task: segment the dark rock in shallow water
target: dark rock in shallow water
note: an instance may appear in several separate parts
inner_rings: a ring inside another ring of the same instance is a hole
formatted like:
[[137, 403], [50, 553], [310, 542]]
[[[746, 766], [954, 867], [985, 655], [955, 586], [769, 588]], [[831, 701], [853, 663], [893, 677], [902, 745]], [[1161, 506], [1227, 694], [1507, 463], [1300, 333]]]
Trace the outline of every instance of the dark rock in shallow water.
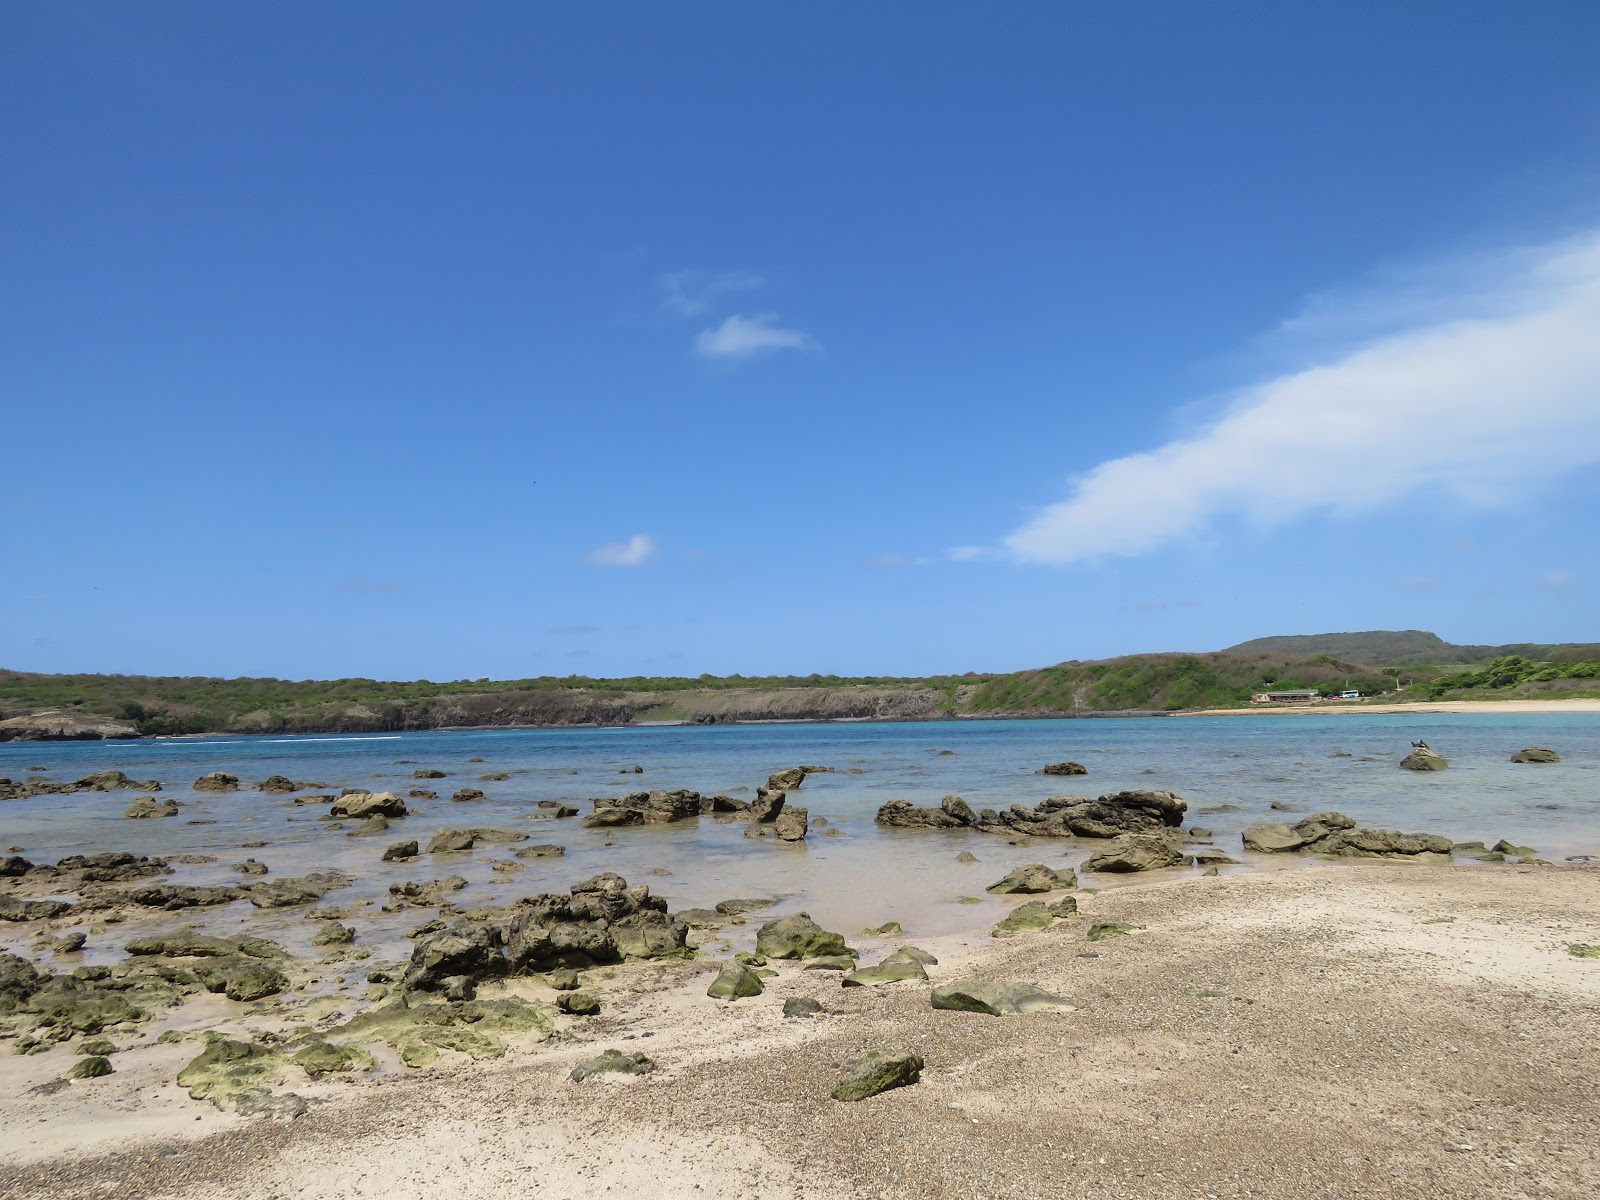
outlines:
[[476, 839], [471, 832], [452, 828], [444, 828], [435, 832], [427, 847], [427, 853], [445, 853], [469, 851], [474, 847]]
[[0, 920], [15, 922], [52, 919], [70, 912], [74, 907], [70, 902], [53, 900], [20, 900], [7, 895], [0, 895]]
[[536, 859], [565, 856], [565, 846], [550, 844], [537, 844], [528, 847], [524, 847], [514, 852], [515, 857], [522, 859]]
[[925, 1063], [921, 1057], [908, 1051], [872, 1051], [848, 1064], [842, 1079], [831, 1094], [834, 1099], [844, 1101], [859, 1101], [888, 1090], [918, 1083]]
[[172, 817], [178, 815], [179, 807], [175, 800], [169, 799], [158, 801], [153, 797], [139, 797], [122, 815], [127, 819], [146, 819]]
[[240, 784], [239, 776], [229, 772], [215, 771], [206, 774], [197, 779], [193, 785], [193, 789], [197, 791], [211, 791], [216, 792], [237, 790]]
[[884, 826], [911, 828], [968, 828], [977, 824], [977, 816], [961, 797], [952, 795], [944, 798], [938, 808], [918, 807], [905, 800], [892, 800], [881, 806], [876, 815], [876, 822]]
[[384, 852], [381, 860], [386, 862], [404, 860], [418, 856], [419, 850], [418, 842], [413, 840], [391, 844]]
[[305, 787], [282, 775], [273, 775], [255, 785], [257, 791], [274, 794], [288, 794], [307, 789]]
[[1060, 890], [1070, 890], [1077, 887], [1077, 875], [1070, 870], [1058, 872], [1042, 864], [1030, 864], [1015, 868], [1003, 878], [985, 889], [989, 892], [997, 894], [1038, 893]]
[[700, 794], [689, 790], [668, 791], [658, 790], [632, 793], [626, 796], [594, 800], [595, 811], [583, 820], [584, 825], [590, 827], [612, 827], [630, 825], [669, 823], [698, 816], [701, 810]]
[[269, 873], [269, 867], [253, 858], [247, 858], [244, 862], [235, 864], [232, 869], [238, 873], [250, 876], [261, 876]]
[[1401, 761], [1400, 766], [1406, 769], [1417, 771], [1433, 771], [1445, 769], [1449, 765], [1447, 760], [1432, 750], [1419, 748], [1414, 750]]
[[1036, 772], [1041, 775], [1062, 776], [1079, 776], [1088, 774], [1087, 769], [1081, 764], [1074, 761], [1068, 761], [1048, 765]]
[[392, 792], [353, 792], [341, 795], [332, 803], [329, 815], [335, 818], [364, 818], [379, 814], [389, 818], [406, 817], [408, 810], [403, 800]]
[[423, 768], [412, 772], [413, 778], [420, 779], [439, 779], [448, 777], [445, 772], [435, 769]]
[[1529, 747], [1521, 750], [1510, 758], [1511, 763], [1526, 764], [1542, 764], [1557, 763], [1561, 761], [1559, 753], [1552, 749], [1545, 747]]
[[209, 907], [228, 903], [242, 898], [246, 894], [241, 888], [228, 886], [175, 885], [165, 884], [134, 889], [125, 894], [129, 901], [140, 906], [170, 910], [179, 910], [191, 907]]
[[451, 801], [460, 803], [480, 801], [485, 799], [485, 793], [480, 789], [468, 787], [464, 787], [459, 789], [452, 794]]

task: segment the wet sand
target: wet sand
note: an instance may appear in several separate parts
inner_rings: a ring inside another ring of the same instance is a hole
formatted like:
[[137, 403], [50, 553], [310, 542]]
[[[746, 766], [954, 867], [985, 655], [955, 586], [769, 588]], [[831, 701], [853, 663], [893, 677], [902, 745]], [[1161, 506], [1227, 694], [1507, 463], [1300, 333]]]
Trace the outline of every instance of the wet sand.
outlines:
[[[1440, 867], [1354, 862], [1318, 870], [1143, 881], [1079, 898], [1086, 919], [1004, 942], [970, 934], [905, 938], [939, 955], [930, 982], [842, 990], [835, 976], [783, 964], [763, 995], [724, 1005], [703, 996], [714, 963], [641, 964], [601, 973], [602, 1016], [573, 1024], [557, 1039], [492, 1062], [295, 1090], [322, 1103], [293, 1123], [231, 1117], [186, 1097], [170, 1080], [194, 1044], [124, 1052], [115, 1074], [46, 1097], [27, 1094], [17, 1070], [56, 1074], [46, 1055], [10, 1061], [0, 1093], [0, 1193], [13, 1197], [239, 1197], [668, 1197], [950, 1200], [1055, 1197], [1482, 1197], [1589, 1198], [1600, 1178], [1600, 1101], [1592, 1038], [1600, 1023], [1600, 963], [1568, 955], [1568, 942], [1600, 942], [1600, 872], [1591, 867]], [[1001, 1018], [930, 1010], [929, 988], [973, 973], [1028, 981], [1064, 995], [1076, 1011]], [[864, 1049], [905, 1047], [926, 1057], [923, 1082], [850, 1105], [827, 1098], [842, 1061]], [[637, 1080], [566, 1081], [571, 1066], [609, 1046], [650, 1054], [660, 1069]], [[828, 1016], [785, 1021], [781, 1001], [801, 994], [822, 1000]], [[1111, 919], [1145, 930], [1088, 944], [1086, 925]]]

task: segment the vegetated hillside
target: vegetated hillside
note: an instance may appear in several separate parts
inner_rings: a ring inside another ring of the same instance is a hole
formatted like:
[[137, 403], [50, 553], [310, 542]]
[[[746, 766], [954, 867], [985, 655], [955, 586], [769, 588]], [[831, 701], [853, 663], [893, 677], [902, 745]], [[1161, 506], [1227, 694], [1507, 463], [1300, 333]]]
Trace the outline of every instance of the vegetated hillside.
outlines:
[[1508, 655], [1495, 658], [1481, 668], [1440, 676], [1432, 680], [1422, 689], [1432, 699], [1450, 698], [1471, 699], [1514, 698], [1541, 696], [1552, 698], [1576, 698], [1600, 695], [1600, 659], [1562, 663], [1535, 661], [1520, 655]]
[[504, 681], [400, 682], [359, 679], [292, 681], [264, 678], [149, 677], [110, 675], [48, 675], [0, 671], [0, 720], [52, 709], [82, 719], [111, 718], [146, 736], [223, 731], [243, 733], [393, 731], [461, 726], [626, 724], [641, 720], [730, 720], [932, 716], [954, 707], [963, 687], [970, 690], [983, 676], [916, 679], [821, 676], [752, 678], [733, 677], [593, 679], [573, 676]]
[[1251, 694], [1263, 688], [1316, 688], [1325, 692], [1349, 687], [1377, 693], [1394, 684], [1383, 672], [1325, 655], [1214, 652], [1202, 654], [1148, 654], [1084, 663], [1075, 662], [988, 679], [977, 686], [967, 707], [974, 713], [1094, 712], [1226, 707], [1249, 703]]
[[1224, 653], [1327, 654], [1367, 666], [1484, 663], [1499, 657], [1517, 655], [1536, 661], [1568, 663], [1600, 658], [1600, 643], [1537, 644], [1530, 643], [1489, 646], [1460, 645], [1447, 642], [1434, 633], [1419, 630], [1379, 631], [1276, 636], [1253, 639], [1228, 648]]

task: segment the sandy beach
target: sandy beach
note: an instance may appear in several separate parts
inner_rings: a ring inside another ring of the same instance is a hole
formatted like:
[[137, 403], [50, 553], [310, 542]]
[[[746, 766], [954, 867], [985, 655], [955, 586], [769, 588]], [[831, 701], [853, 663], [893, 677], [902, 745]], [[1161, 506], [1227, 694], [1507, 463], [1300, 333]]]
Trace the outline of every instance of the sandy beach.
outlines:
[[[606, 1012], [533, 1049], [491, 1062], [298, 1090], [317, 1102], [295, 1122], [226, 1115], [186, 1097], [171, 1079], [194, 1046], [158, 1046], [121, 1055], [117, 1074], [47, 1096], [29, 1094], [17, 1064], [44, 1078], [56, 1072], [41, 1056], [10, 1061], [0, 1108], [0, 1192], [12, 1197], [237, 1198], [616, 1196], [884, 1200], [1057, 1197], [1590, 1197], [1600, 1173], [1600, 1113], [1593, 1070], [1593, 1031], [1600, 1020], [1600, 963], [1570, 956], [1568, 943], [1600, 941], [1600, 872], [1591, 867], [1354, 865], [1139, 883], [1079, 898], [1085, 918], [1004, 942], [977, 935], [909, 940], [938, 956], [929, 981], [843, 990], [837, 976], [782, 963], [762, 996], [722, 1004], [703, 995], [715, 966], [709, 961], [619, 967], [594, 987]], [[930, 986], [974, 975], [1031, 982], [1063, 996], [1075, 1010], [1004, 1017], [931, 1010]], [[905, 1048], [926, 1058], [922, 1081], [854, 1104], [828, 1098], [842, 1062], [867, 1049]], [[659, 1069], [636, 1079], [567, 1080], [570, 1067], [607, 1047], [648, 1053]], [[816, 997], [824, 1015], [785, 1020], [784, 998]], [[1085, 928], [1101, 920], [1145, 928], [1090, 944]]]
[[1193, 717], [1276, 714], [1412, 714], [1527, 713], [1600, 713], [1600, 699], [1529, 700], [1444, 701], [1385, 704], [1368, 704], [1355, 702], [1306, 705], [1290, 704], [1279, 705], [1263, 704], [1245, 708], [1197, 710], [1171, 713], [1172, 716]]

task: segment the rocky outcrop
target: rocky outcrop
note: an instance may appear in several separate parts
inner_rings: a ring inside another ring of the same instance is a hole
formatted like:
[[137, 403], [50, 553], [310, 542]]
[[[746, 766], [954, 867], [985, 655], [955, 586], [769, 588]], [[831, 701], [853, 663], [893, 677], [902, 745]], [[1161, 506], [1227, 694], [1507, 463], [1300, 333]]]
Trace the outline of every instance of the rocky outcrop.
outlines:
[[843, 976], [841, 985], [847, 987], [875, 987], [906, 980], [925, 981], [929, 978], [925, 966], [936, 964], [938, 959], [915, 947], [902, 947], [875, 965], [851, 971]]
[[1558, 763], [1562, 760], [1558, 752], [1553, 749], [1545, 747], [1529, 747], [1521, 750], [1510, 758], [1510, 762], [1520, 764], [1543, 764]]
[[109, 770], [90, 774], [73, 781], [53, 781], [39, 776], [18, 782], [0, 777], [0, 799], [26, 799], [41, 795], [70, 794], [88, 791], [107, 792], [116, 790], [159, 791], [162, 785], [157, 780], [139, 781], [133, 780], [120, 770]]
[[1388, 858], [1417, 861], [1449, 861], [1453, 844], [1450, 838], [1428, 833], [1406, 834], [1391, 830], [1357, 828], [1354, 819], [1335, 812], [1321, 812], [1292, 825], [1266, 824], [1250, 826], [1241, 835], [1246, 849], [1267, 853], [1307, 852], [1335, 856]]
[[581, 969], [631, 958], [660, 958], [684, 954], [687, 926], [668, 916], [665, 902], [651, 895], [647, 886], [629, 887], [623, 877], [607, 872], [571, 886], [570, 894], [553, 893], [524, 898], [509, 908], [492, 910], [453, 920], [448, 926], [419, 940], [404, 978], [405, 987], [433, 991], [450, 977], [463, 976], [473, 979], [532, 974], [563, 967]]
[[222, 771], [214, 771], [203, 775], [194, 782], [193, 789], [197, 791], [220, 792], [237, 790], [240, 785], [239, 777], [233, 773]]
[[991, 929], [991, 937], [1002, 939], [1050, 928], [1060, 919], [1077, 917], [1077, 901], [1073, 896], [1066, 896], [1050, 905], [1038, 900], [1026, 902], [1014, 909]]
[[0, 742], [121, 739], [139, 737], [139, 732], [133, 725], [101, 716], [66, 710], [48, 709], [0, 720]]
[[1081, 764], [1074, 761], [1068, 761], [1048, 765], [1040, 769], [1037, 773], [1042, 775], [1061, 776], [1079, 776], [1088, 774], [1087, 768]]
[[969, 828], [978, 825], [978, 816], [960, 796], [945, 796], [937, 808], [915, 806], [907, 800], [892, 800], [881, 806], [876, 815], [876, 822], [881, 825], [904, 828]]
[[393, 792], [376, 792], [357, 791], [345, 793], [334, 800], [330, 808], [330, 817], [364, 818], [376, 815], [392, 818], [406, 817], [409, 811], [404, 801]]
[[1400, 767], [1415, 771], [1435, 771], [1445, 769], [1449, 766], [1448, 761], [1443, 757], [1430, 749], [1424, 748], [1417, 748], [1401, 760]]
[[172, 817], [178, 815], [179, 807], [175, 800], [169, 799], [158, 801], [153, 797], [138, 797], [123, 814], [124, 818], [137, 819], [146, 819]]
[[632, 793], [626, 796], [593, 800], [594, 811], [581, 822], [585, 827], [606, 828], [632, 825], [661, 824], [697, 817], [701, 813], [702, 802], [699, 793], [687, 790], [670, 791], [658, 790]]
[[1181, 865], [1188, 859], [1173, 837], [1164, 833], [1129, 833], [1117, 836], [1107, 845], [1094, 853], [1083, 864], [1085, 869], [1096, 872], [1123, 873], [1139, 872]]
[[569, 1073], [569, 1079], [574, 1082], [581, 1082], [589, 1078], [604, 1074], [615, 1074], [634, 1076], [650, 1073], [656, 1069], [654, 1062], [642, 1054], [627, 1054], [615, 1049], [608, 1049], [599, 1056], [582, 1062]]

